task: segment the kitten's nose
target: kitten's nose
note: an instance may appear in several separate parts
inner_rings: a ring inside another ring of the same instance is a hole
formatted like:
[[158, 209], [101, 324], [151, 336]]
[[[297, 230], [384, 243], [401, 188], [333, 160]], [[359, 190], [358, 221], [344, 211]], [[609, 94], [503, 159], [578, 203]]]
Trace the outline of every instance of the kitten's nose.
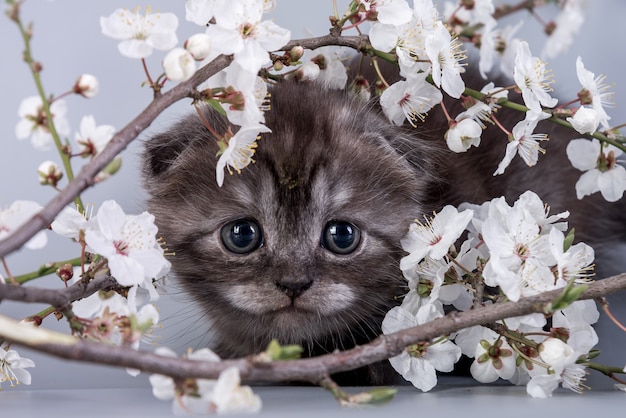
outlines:
[[288, 296], [292, 299], [299, 297], [303, 292], [310, 288], [312, 284], [312, 280], [306, 279], [292, 279], [287, 278], [275, 281], [277, 288]]

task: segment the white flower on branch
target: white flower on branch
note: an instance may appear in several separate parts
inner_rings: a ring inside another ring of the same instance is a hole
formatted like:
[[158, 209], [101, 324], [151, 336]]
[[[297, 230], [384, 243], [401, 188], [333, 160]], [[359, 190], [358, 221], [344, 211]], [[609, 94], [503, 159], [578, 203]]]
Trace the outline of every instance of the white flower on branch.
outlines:
[[480, 327], [484, 336], [476, 345], [475, 352], [471, 355], [475, 358], [470, 368], [470, 372], [473, 378], [482, 383], [490, 383], [495, 381], [499, 378], [508, 380], [512, 378], [516, 371], [515, 357], [511, 346], [501, 337], [491, 330], [484, 327]]
[[[0, 209], [0, 241], [11, 235], [14, 231], [27, 222], [42, 209], [42, 206], [35, 202], [29, 201], [24, 201], [20, 200], [13, 203], [6, 209]], [[44, 231], [39, 231], [23, 245], [29, 249], [42, 249], [47, 243], [47, 237]]]
[[517, 47], [513, 74], [516, 85], [520, 88], [525, 105], [531, 110], [537, 112], [542, 112], [541, 106], [552, 107], [556, 105], [558, 100], [550, 96], [552, 79], [550, 73], [547, 69], [545, 63], [538, 58], [531, 55], [530, 49], [526, 41], [521, 41]]
[[137, 8], [133, 11], [126, 9], [117, 9], [108, 17], [100, 17], [101, 30], [104, 35], [121, 41], [118, 45], [118, 49], [121, 54], [130, 58], [145, 58], [151, 55], [154, 49], [163, 50], [168, 50], [174, 47], [178, 41], [176, 33], [178, 26], [178, 17], [172, 13], [151, 13], [151, 9], [147, 7], [145, 15], [139, 14], [141, 9]]
[[91, 251], [107, 258], [110, 272], [122, 286], [133, 286], [138, 285], [154, 293], [153, 279], [158, 279], [169, 272], [170, 264], [165, 258], [156, 236], [157, 228], [154, 222], [154, 216], [146, 212], [134, 216], [125, 214], [122, 209], [115, 201], [110, 200], [103, 203], [95, 216], [90, 221], [90, 226], [85, 232], [85, 240]]
[[239, 371], [236, 367], [229, 367], [221, 372], [216, 382], [210, 397], [211, 404], [215, 409], [218, 414], [243, 413], [256, 413], [260, 411], [262, 406], [261, 398], [253, 392], [250, 386], [241, 386], [241, 381]]
[[442, 88], [449, 96], [459, 99], [465, 88], [461, 75], [465, 70], [460, 61], [466, 58], [462, 50], [462, 45], [456, 38], [452, 38], [447, 28], [440, 21], [436, 28], [426, 39], [425, 44], [425, 51], [431, 63], [431, 69], [433, 81], [436, 86]]
[[[408, 347], [399, 355], [388, 360], [397, 372], [419, 389], [425, 392], [430, 390], [437, 385], [436, 371], [449, 372], [453, 370], [455, 363], [461, 358], [461, 349], [446, 338], [442, 337], [430, 343], [416, 344]], [[435, 304], [425, 304], [416, 316], [401, 306], [393, 307], [386, 315], [382, 324], [383, 333], [388, 334], [428, 322], [444, 315]]]
[[563, 286], [565, 282], [556, 280], [553, 269], [558, 263], [550, 251], [549, 234], [553, 228], [559, 229], [565, 226], [557, 221], [569, 215], [566, 211], [556, 215], [548, 216], [546, 208], [535, 193], [528, 191], [521, 195], [511, 208], [503, 198], [494, 199], [484, 208], [477, 212], [484, 216], [482, 222], [473, 222], [474, 234], [481, 235], [489, 252], [489, 259], [483, 271], [485, 282], [488, 286], [499, 286], [504, 294], [511, 300], [516, 301], [522, 296], [533, 295]]
[[0, 346], [0, 384], [7, 381], [13, 387], [18, 384], [22, 383], [26, 385], [31, 385], [31, 374], [25, 369], [28, 368], [35, 367], [35, 363], [31, 360], [27, 358], [22, 358], [16, 350], [6, 350]]
[[412, 126], [416, 127], [418, 121], [423, 121], [428, 111], [434, 106], [440, 103], [443, 98], [441, 91], [426, 81], [426, 73], [419, 73], [405, 80], [396, 82], [384, 91], [380, 97], [380, 104], [384, 113], [393, 124], [401, 126], [406, 118]]
[[74, 207], [65, 207], [57, 216], [51, 225], [51, 229], [56, 233], [61, 236], [79, 241], [83, 232], [86, 228], [88, 219], [85, 214], [81, 213]]
[[591, 104], [593, 108], [598, 114], [600, 119], [600, 123], [604, 129], [608, 129], [610, 118], [603, 107], [612, 107], [614, 103], [614, 93], [609, 91], [610, 85], [605, 84], [606, 75], [595, 76], [594, 73], [586, 69], [582, 60], [579, 56], [576, 62], [576, 69], [578, 80], [584, 88], [578, 94], [582, 104]]
[[494, 175], [503, 174], [505, 170], [510, 164], [517, 153], [529, 167], [535, 166], [538, 160], [539, 153], [545, 153], [545, 150], [539, 145], [539, 141], [549, 140], [547, 134], [533, 133], [539, 121], [551, 117], [548, 113], [542, 111], [536, 112], [530, 109], [526, 114], [526, 118], [516, 124], [513, 128], [506, 148], [505, 155], [494, 173]]
[[582, 199], [583, 197], [600, 191], [604, 199], [610, 202], [614, 202], [622, 198], [623, 194], [626, 189], [626, 170], [623, 166], [619, 164], [617, 159], [623, 152], [619, 149], [611, 145], [602, 145], [598, 140], [574, 139], [568, 143], [566, 150], [568, 158], [574, 167], [584, 172], [576, 183], [576, 191], [578, 199]]
[[[38, 96], [31, 96], [22, 100], [18, 109], [18, 115], [21, 119], [16, 126], [15, 131], [16, 136], [19, 140], [30, 138], [34, 147], [39, 150], [45, 150], [50, 149], [53, 144], [53, 138], [48, 126], [48, 120], [45, 114], [41, 98]], [[59, 99], [52, 102], [50, 106], [50, 112], [52, 116], [52, 121], [59, 136], [64, 137], [68, 136], [70, 132], [70, 128], [69, 123], [66, 117], [67, 109], [66, 103], [63, 99]]]
[[112, 139], [116, 131], [114, 127], [110, 125], [96, 125], [95, 119], [92, 115], [82, 116], [80, 124], [80, 131], [75, 133], [75, 141], [81, 148], [79, 152], [82, 157], [92, 157], [101, 152]]
[[400, 264], [401, 271], [410, 271], [415, 269], [417, 264], [425, 257], [428, 256], [436, 260], [444, 257], [448, 252], [452, 244], [458, 239], [465, 229], [473, 216], [473, 211], [468, 209], [460, 212], [451, 205], [447, 205], [438, 213], [432, 218], [426, 219], [424, 224], [419, 219], [410, 225], [408, 234], [401, 240], [402, 248], [410, 254], [401, 259]]
[[227, 146], [222, 152], [216, 166], [216, 176], [217, 184], [221, 187], [224, 180], [224, 168], [228, 169], [229, 173], [232, 174], [231, 168], [239, 172], [244, 168], [251, 163], [257, 145], [256, 142], [259, 138], [261, 133], [271, 132], [271, 130], [264, 125], [253, 125], [245, 126], [239, 129], [236, 134], [229, 138]]
[[539, 367], [535, 367], [529, 372], [531, 378], [527, 385], [527, 393], [534, 397], [544, 398], [552, 396], [553, 391], [561, 384], [564, 387], [578, 393], [582, 393], [583, 389], [583, 384], [586, 374], [585, 366], [576, 363], [581, 353], [560, 339], [551, 337], [543, 341], [539, 346], [539, 352], [541, 360], [549, 366], [549, 369]]
[[214, 11], [215, 24], [210, 24], [206, 33], [212, 40], [215, 53], [227, 54], [234, 54], [234, 60], [246, 71], [256, 74], [261, 67], [269, 61], [268, 51], [275, 51], [284, 45], [290, 40], [291, 34], [289, 30], [280, 27], [269, 20], [261, 21], [266, 3], [262, 0], [234, 0], [228, 3], [228, 7], [216, 7]]

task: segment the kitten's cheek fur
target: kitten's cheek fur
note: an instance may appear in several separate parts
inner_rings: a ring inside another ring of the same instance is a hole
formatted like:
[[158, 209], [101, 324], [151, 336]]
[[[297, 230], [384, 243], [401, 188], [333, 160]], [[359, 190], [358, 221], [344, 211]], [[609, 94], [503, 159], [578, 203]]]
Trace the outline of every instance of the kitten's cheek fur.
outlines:
[[251, 314], [259, 315], [275, 313], [283, 311], [286, 315], [295, 311], [306, 312], [318, 316], [327, 316], [339, 313], [344, 310], [349, 308], [356, 299], [354, 291], [348, 285], [340, 283], [327, 283], [313, 282], [312, 286], [301, 295], [293, 299], [280, 290], [274, 285], [270, 283], [265, 285], [232, 285], [224, 295], [228, 302], [238, 309]]

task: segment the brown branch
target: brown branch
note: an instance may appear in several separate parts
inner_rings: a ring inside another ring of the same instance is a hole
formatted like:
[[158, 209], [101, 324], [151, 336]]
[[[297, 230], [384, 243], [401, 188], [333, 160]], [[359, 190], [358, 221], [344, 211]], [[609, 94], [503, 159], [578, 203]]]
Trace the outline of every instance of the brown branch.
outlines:
[[105, 275], [93, 279], [87, 283], [82, 280], [67, 288], [55, 289], [49, 289], [0, 283], [0, 301], [5, 300], [9, 300], [33, 303], [42, 303], [49, 304], [61, 311], [66, 310], [73, 301], [87, 297], [100, 290], [109, 290], [119, 286], [113, 277]]
[[[486, 324], [503, 319], [538, 312], [544, 312], [546, 306], [560, 294], [562, 290], [556, 290], [531, 297], [524, 298], [517, 302], [499, 303], [460, 313], [453, 313], [426, 324], [380, 337], [368, 344], [345, 351], [301, 360], [266, 362], [256, 362], [251, 358], [230, 360], [214, 363], [164, 357], [145, 351], [135, 351], [122, 347], [114, 347], [74, 339], [69, 343], [49, 343], [39, 339], [28, 340], [8, 335], [8, 331], [0, 327], [0, 336], [16, 344], [28, 346], [34, 349], [66, 359], [140, 369], [147, 372], [158, 373], [180, 379], [189, 378], [216, 378], [222, 370], [232, 366], [238, 367], [243, 380], [250, 381], [279, 382], [284, 381], [306, 381], [318, 384], [329, 374], [350, 370], [398, 355], [407, 346], [439, 337], [472, 326]], [[626, 289], [626, 273], [592, 283], [582, 295], [580, 299], [596, 299], [611, 293]]]

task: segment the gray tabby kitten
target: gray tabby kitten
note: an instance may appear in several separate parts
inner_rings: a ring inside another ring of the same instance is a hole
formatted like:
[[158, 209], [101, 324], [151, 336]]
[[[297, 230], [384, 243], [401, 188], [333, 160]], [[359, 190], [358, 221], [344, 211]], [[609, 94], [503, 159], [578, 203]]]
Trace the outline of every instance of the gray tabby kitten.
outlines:
[[[484, 132], [481, 147], [456, 155], [447, 149], [443, 136], [448, 127], [439, 106], [432, 110], [425, 123], [416, 128], [392, 126], [374, 103], [367, 104], [345, 92], [328, 90], [315, 84], [283, 82], [271, 90], [271, 110], [266, 113], [266, 124], [273, 132], [261, 136], [254, 163], [237, 175], [226, 176], [223, 187], [217, 187], [215, 176], [217, 144], [195, 113], [146, 143], [144, 175], [146, 187], [150, 194], [149, 209], [156, 217], [158, 229], [175, 255], [171, 259], [176, 277], [210, 317], [218, 339], [213, 349], [224, 358], [240, 357], [264, 350], [273, 337], [285, 344], [303, 344], [306, 355], [317, 355], [365, 343], [379, 335], [382, 318], [407, 289], [397, 264], [403, 253], [398, 241], [406, 234], [410, 222], [447, 204], [479, 203], [504, 194], [510, 203], [528, 188], [534, 190], [556, 211], [571, 210], [570, 225], [575, 226], [578, 238], [595, 245], [594, 237], [601, 237], [601, 244], [625, 240], [624, 228], [615, 228], [615, 219], [596, 217], [592, 226], [588, 216], [611, 207], [598, 194], [578, 201], [573, 187], [580, 173], [567, 162], [564, 151], [570, 133], [551, 124], [541, 124], [537, 131], [551, 134], [548, 151], [534, 168], [528, 168], [518, 156], [502, 176], [491, 176], [504, 154], [506, 138], [493, 127]], [[394, 374], [386, 362], [337, 376], [340, 383], [377, 384], [391, 381]], [[219, 132], [225, 132], [225, 122], [208, 108], [205, 115]], [[446, 102], [453, 115], [461, 111], [456, 101]], [[516, 120], [508, 120], [503, 109], [498, 115], [510, 128]], [[617, 211], [618, 222], [626, 222], [625, 210]], [[512, 117], [522, 119], [523, 115], [511, 113]]]

